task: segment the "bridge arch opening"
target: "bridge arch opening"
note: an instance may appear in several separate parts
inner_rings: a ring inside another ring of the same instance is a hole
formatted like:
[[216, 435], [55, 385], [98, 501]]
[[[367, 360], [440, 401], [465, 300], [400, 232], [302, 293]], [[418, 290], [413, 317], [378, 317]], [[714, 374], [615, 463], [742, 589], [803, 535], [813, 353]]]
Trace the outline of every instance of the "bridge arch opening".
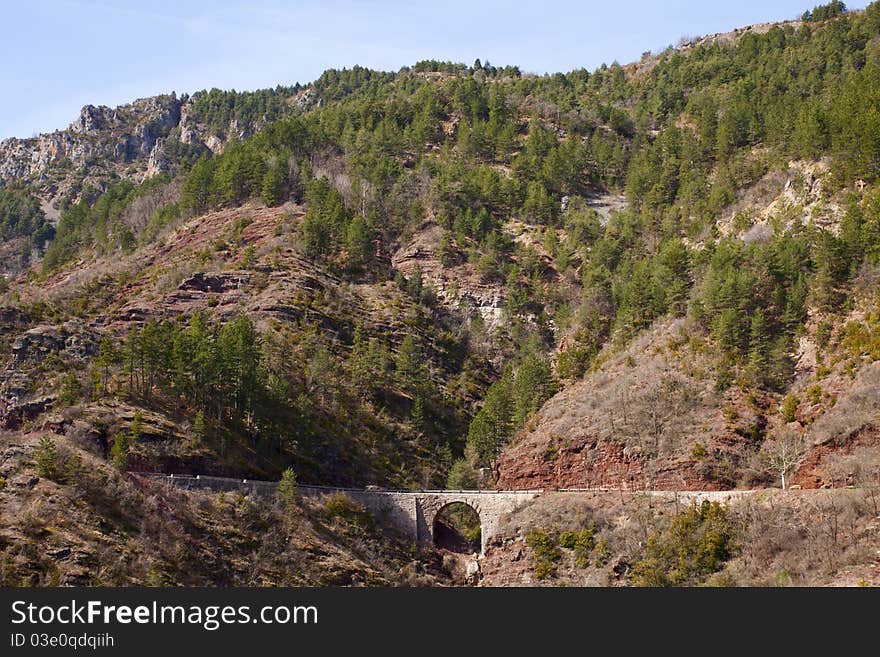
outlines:
[[434, 516], [432, 531], [434, 546], [448, 551], [464, 554], [480, 553], [482, 528], [479, 513], [473, 506], [461, 501], [454, 501], [441, 507]]

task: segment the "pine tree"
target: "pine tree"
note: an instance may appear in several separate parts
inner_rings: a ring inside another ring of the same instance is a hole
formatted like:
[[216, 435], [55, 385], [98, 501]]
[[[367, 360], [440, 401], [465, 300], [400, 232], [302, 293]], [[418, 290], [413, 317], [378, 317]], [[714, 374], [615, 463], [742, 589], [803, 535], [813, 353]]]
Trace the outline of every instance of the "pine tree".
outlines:
[[525, 217], [534, 223], [539, 224], [548, 224], [552, 218], [554, 213], [554, 208], [553, 201], [544, 184], [537, 181], [533, 181], [528, 184], [526, 199], [522, 207], [522, 211]]
[[358, 215], [349, 224], [346, 237], [346, 266], [351, 273], [358, 274], [367, 269], [372, 259], [374, 249], [372, 239], [372, 232], [368, 223], [364, 218]]
[[846, 211], [840, 223], [839, 235], [844, 259], [850, 263], [850, 270], [854, 272], [864, 257], [864, 242], [862, 236], [863, 225], [865, 221], [864, 214], [855, 197], [851, 197], [848, 201]]
[[196, 448], [202, 444], [207, 434], [207, 429], [203, 410], [198, 410], [193, 421], [192, 434], [192, 439], [190, 442], [190, 448]]
[[181, 201], [183, 206], [198, 214], [205, 212], [209, 207], [212, 201], [212, 195], [215, 161], [206, 154], [198, 160], [187, 176], [181, 192]]
[[100, 393], [109, 393], [109, 385], [111, 368], [119, 362], [120, 356], [116, 348], [114, 341], [108, 335], [104, 335], [100, 342], [98, 356], [95, 363], [100, 372]]
[[130, 441], [130, 435], [126, 432], [119, 432], [114, 439], [110, 452], [112, 465], [118, 470], [123, 471], [127, 470], [129, 461]]
[[764, 385], [767, 381], [769, 361], [769, 329], [763, 309], [758, 309], [753, 316], [750, 325], [748, 363], [750, 374], [759, 385]]
[[240, 417], [252, 411], [260, 390], [261, 339], [250, 319], [244, 315], [238, 315], [227, 323], [220, 329], [217, 340], [217, 355], [220, 365], [220, 373], [219, 380], [222, 386], [223, 396]]
[[391, 364], [391, 360], [387, 344], [382, 340], [376, 337], [370, 339], [367, 350], [367, 359], [368, 367], [371, 377], [371, 384], [375, 390], [387, 384]]
[[453, 239], [449, 231], [444, 230], [439, 241], [437, 249], [437, 256], [444, 267], [452, 267], [459, 264], [459, 255], [454, 243]]
[[129, 457], [131, 446], [137, 443], [140, 438], [142, 430], [142, 415], [140, 410], [136, 411], [131, 423], [128, 431], [120, 431], [116, 436], [110, 452], [112, 463], [117, 470], [124, 471], [128, 468], [129, 462]]
[[69, 407], [74, 405], [82, 398], [82, 385], [75, 371], [69, 371], [63, 378], [61, 391], [58, 398], [58, 404], [63, 407]]
[[282, 187], [284, 183], [284, 179], [280, 169], [276, 166], [271, 166], [267, 171], [262, 181], [261, 188], [261, 197], [264, 203], [269, 206], [274, 206], [280, 204], [282, 200]]
[[354, 331], [352, 350], [347, 363], [347, 371], [354, 391], [363, 400], [370, 398], [384, 383], [387, 375], [388, 363], [388, 356], [387, 351], [379, 339], [374, 337], [367, 341], [366, 332], [362, 324], [357, 324]]
[[669, 240], [661, 247], [659, 255], [659, 266], [655, 275], [658, 289], [663, 293], [665, 309], [677, 315], [681, 315], [685, 312], [689, 285], [689, 258], [687, 250], [681, 240]]
[[481, 467], [492, 467], [501, 451], [511, 438], [515, 429], [514, 420], [515, 407], [510, 384], [512, 374], [509, 369], [502, 378], [490, 386], [483, 405], [470, 424], [468, 433], [467, 446], [475, 456], [477, 465]]
[[511, 392], [513, 400], [513, 410], [512, 422], [515, 430], [523, 426], [530, 415], [538, 411], [543, 403], [554, 394], [556, 387], [549, 365], [546, 360], [530, 353], [516, 370], [511, 387]]
[[290, 507], [294, 505], [298, 497], [298, 491], [296, 474], [292, 468], [286, 468], [283, 472], [277, 488], [277, 494], [279, 498], [285, 506]]
[[421, 349], [413, 336], [409, 333], [400, 344], [395, 361], [395, 371], [398, 384], [405, 389], [409, 389], [417, 382], [423, 366]]
[[425, 400], [421, 394], [417, 394], [414, 398], [411, 413], [411, 421], [417, 433], [421, 433], [424, 432], [426, 424]]
[[257, 264], [257, 258], [255, 245], [249, 244], [245, 249], [241, 259], [238, 264], [238, 268], [245, 270], [251, 269]]
[[48, 479], [54, 480], [58, 478], [59, 474], [58, 459], [58, 451], [54, 440], [48, 434], [41, 437], [35, 452], [36, 471], [38, 476]]
[[446, 484], [448, 489], [459, 490], [472, 490], [477, 488], [477, 483], [478, 477], [477, 472], [467, 459], [464, 458], [456, 460], [451, 467], [448, 475]]
[[839, 300], [839, 294], [836, 289], [834, 276], [831, 263], [828, 258], [822, 258], [813, 277], [812, 294], [813, 301], [820, 310], [826, 311], [833, 311], [837, 307]]

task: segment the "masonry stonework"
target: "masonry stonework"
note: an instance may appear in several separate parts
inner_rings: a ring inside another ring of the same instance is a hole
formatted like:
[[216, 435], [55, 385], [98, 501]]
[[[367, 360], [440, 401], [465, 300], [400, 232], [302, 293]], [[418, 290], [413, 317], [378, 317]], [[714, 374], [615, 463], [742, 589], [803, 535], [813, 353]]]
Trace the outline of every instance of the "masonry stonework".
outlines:
[[[479, 516], [481, 528], [481, 553], [485, 551], [487, 543], [497, 532], [502, 517], [534, 498], [542, 492], [538, 490], [526, 491], [401, 491], [358, 489], [311, 486], [298, 486], [298, 491], [303, 495], [315, 497], [342, 492], [373, 514], [379, 523], [393, 528], [420, 545], [434, 545], [435, 521], [439, 512], [445, 507], [456, 502], [470, 506]], [[232, 479], [217, 477], [147, 474], [138, 475], [186, 489], [205, 489], [230, 492], [234, 491], [262, 495], [273, 495], [278, 485], [274, 482]]]

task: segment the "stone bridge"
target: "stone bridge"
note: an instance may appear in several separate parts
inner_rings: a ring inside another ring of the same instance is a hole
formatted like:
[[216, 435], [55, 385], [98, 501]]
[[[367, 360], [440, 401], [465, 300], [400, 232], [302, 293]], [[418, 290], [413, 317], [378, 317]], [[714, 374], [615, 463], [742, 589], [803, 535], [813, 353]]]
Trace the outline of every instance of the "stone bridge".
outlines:
[[502, 517], [537, 496], [542, 491], [476, 491], [454, 490], [387, 491], [367, 490], [343, 490], [351, 498], [360, 503], [378, 519], [399, 529], [422, 545], [433, 545], [438, 514], [446, 507], [454, 503], [462, 503], [472, 508], [479, 516], [481, 531], [481, 552], [485, 551], [488, 540], [496, 534]]
[[[462, 503], [472, 508], [479, 517], [481, 529], [481, 552], [485, 551], [488, 540], [496, 534], [502, 517], [542, 493], [542, 490], [493, 491], [469, 490], [409, 490], [362, 489], [299, 485], [297, 489], [301, 494], [314, 497], [343, 492], [374, 515], [378, 522], [393, 527], [421, 545], [434, 545], [435, 520], [441, 510], [453, 503]], [[277, 487], [276, 482], [201, 476], [134, 473], [139, 476], [161, 481], [184, 489], [202, 489], [268, 495], [274, 494]]]

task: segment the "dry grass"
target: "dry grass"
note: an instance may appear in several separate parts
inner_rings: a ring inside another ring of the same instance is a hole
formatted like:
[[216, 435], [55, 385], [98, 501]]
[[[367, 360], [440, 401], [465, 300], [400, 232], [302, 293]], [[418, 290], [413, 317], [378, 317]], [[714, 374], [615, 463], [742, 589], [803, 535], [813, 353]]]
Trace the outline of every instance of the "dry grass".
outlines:
[[[417, 568], [405, 568], [413, 559], [407, 547], [366, 522], [339, 522], [326, 518], [323, 505], [306, 499], [284, 508], [267, 499], [186, 491], [116, 473], [101, 459], [59, 437], [59, 451], [64, 455], [77, 454], [85, 467], [62, 485], [41, 479], [34, 487], [21, 486], [19, 477], [0, 491], [0, 580], [3, 585], [110, 585], [261, 586], [383, 585], [435, 583], [444, 574], [427, 561]], [[10, 470], [27, 477], [33, 471], [28, 449], [0, 465], [4, 473]]]
[[835, 405], [815, 421], [809, 432], [809, 437], [814, 444], [835, 443], [845, 441], [853, 435], [867, 427], [880, 427], [880, 362], [876, 362], [863, 368], [846, 392]]
[[[880, 573], [876, 570], [880, 531], [876, 507], [876, 490], [859, 488], [843, 490], [789, 491], [773, 490], [731, 500], [727, 506], [733, 532], [734, 552], [721, 571], [710, 577], [707, 584], [719, 586], [822, 586], [857, 581], [880, 586]], [[666, 530], [674, 517], [691, 503], [682, 499], [653, 497], [636, 493], [596, 493], [586, 494], [558, 493], [541, 497], [505, 518], [483, 570], [489, 573], [484, 585], [546, 584], [560, 586], [629, 586], [632, 565], [645, 556], [649, 536]], [[534, 579], [534, 561], [524, 539], [528, 530], [537, 529], [550, 532], [578, 531], [589, 527], [596, 523], [595, 541], [605, 549], [605, 558], [595, 550], [587, 563], [576, 564], [571, 555], [563, 552], [556, 575], [540, 581]]]

